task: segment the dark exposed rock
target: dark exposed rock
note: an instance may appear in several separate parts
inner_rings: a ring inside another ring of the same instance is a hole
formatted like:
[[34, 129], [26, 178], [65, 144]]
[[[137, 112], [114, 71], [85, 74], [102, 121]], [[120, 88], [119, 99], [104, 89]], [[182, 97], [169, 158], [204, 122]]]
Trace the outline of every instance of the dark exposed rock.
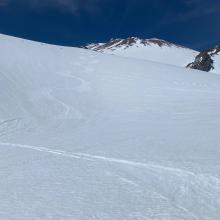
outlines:
[[204, 71], [208, 72], [213, 69], [214, 69], [214, 62], [213, 57], [219, 53], [220, 51], [220, 45], [213, 48], [207, 49], [203, 51], [199, 54], [196, 56], [195, 61], [187, 65], [187, 68], [195, 69]]
[[197, 57], [196, 55], [195, 61], [187, 65], [187, 68], [195, 69], [208, 72], [214, 68], [213, 65], [214, 62], [209, 54], [205, 53], [206, 54], [202, 53], [202, 54], [200, 53]]

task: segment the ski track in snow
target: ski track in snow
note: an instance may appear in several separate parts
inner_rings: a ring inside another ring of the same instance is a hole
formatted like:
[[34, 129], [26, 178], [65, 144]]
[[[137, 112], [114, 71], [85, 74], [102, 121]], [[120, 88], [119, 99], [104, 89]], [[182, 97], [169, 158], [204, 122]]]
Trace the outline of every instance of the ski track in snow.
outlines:
[[[217, 193], [215, 186], [213, 186], [205, 176], [201, 176], [189, 171], [183, 169], [175, 168], [159, 165], [145, 163], [128, 160], [109, 157], [81, 153], [65, 152], [67, 151], [58, 150], [46, 147], [41, 147], [30, 145], [19, 144], [11, 143], [0, 143], [0, 147], [5, 147], [20, 148], [24, 149], [37, 151], [63, 157], [70, 158], [78, 160], [83, 160], [91, 163], [96, 162], [102, 162], [109, 163], [113, 165], [129, 166], [132, 167], [149, 171], [154, 175], [155, 175], [159, 178], [164, 178], [164, 177], [168, 178], [177, 177], [181, 181], [180, 184], [184, 187], [187, 182], [195, 187], [201, 187], [201, 190], [205, 190], [202, 194], [209, 196], [209, 191], [206, 192], [206, 187], [208, 186]], [[160, 190], [156, 189], [151, 193], [153, 193], [174, 207], [181, 212], [186, 214], [190, 219], [199, 220], [199, 218], [190, 210], [186, 207], [180, 203], [176, 203], [170, 199], [168, 195]], [[136, 182], [135, 179], [121, 176], [116, 174], [112, 174], [122, 182], [129, 185], [133, 187], [140, 188], [139, 181]]]
[[48, 94], [48, 98], [52, 100], [53, 100], [58, 103], [62, 106], [64, 110], [62, 114], [63, 118], [68, 118], [68, 116], [71, 110], [71, 108], [66, 104], [54, 96], [52, 94], [53, 91], [51, 90], [49, 90], [47, 94]]
[[13, 147], [27, 149], [43, 152], [61, 156], [66, 157], [83, 160], [92, 161], [102, 161], [111, 163], [116, 164], [127, 165], [135, 167], [153, 169], [163, 170], [165, 171], [172, 172], [179, 176], [185, 175], [189, 175], [193, 176], [196, 175], [192, 172], [190, 172], [185, 170], [157, 165], [144, 163], [121, 159], [114, 158], [101, 156], [87, 154], [81, 153], [75, 153], [67, 152], [59, 150], [54, 150], [50, 148], [33, 146], [32, 145], [28, 145], [9, 143], [0, 143], [0, 146], [7, 147]]
[[[82, 118], [82, 114], [76, 109], [74, 109], [53, 95], [52, 96], [53, 90], [67, 90], [67, 88], [52, 88], [54, 89], [49, 89], [49, 91], [47, 91], [47, 96], [50, 100], [54, 100], [56, 102], [61, 106], [64, 108], [62, 109], [64, 109], [61, 117], [64, 118], [64, 119], [69, 117], [71, 111], [74, 110], [75, 114], [77, 118]], [[81, 78], [79, 77], [74, 76], [70, 74], [64, 74], [66, 75], [61, 75], [63, 76], [69, 77], [74, 79], [80, 82], [80, 83], [77, 87], [73, 88], [69, 88], [70, 90], [74, 90], [80, 93], [87, 92], [91, 91], [90, 84]], [[62, 74], [58, 74], [60, 75]]]
[[[78, 92], [87, 92], [91, 90], [90, 83], [80, 77], [78, 77], [74, 75], [71, 73], [58, 73], [58, 75], [60, 75], [62, 77], [66, 77], [71, 78], [77, 81], [79, 81], [79, 85], [78, 85], [74, 88], [70, 88], [68, 89], [74, 90]], [[87, 69], [87, 67], [83, 67], [83, 70], [86, 72], [90, 72]], [[79, 66], [83, 66], [83, 64], [82, 63], [78, 63]], [[93, 71], [92, 67], [91, 70], [90, 68], [91, 72]], [[65, 90], [68, 88], [64, 88]]]
[[15, 119], [11, 119], [5, 120], [1, 122], [0, 123], [0, 136], [1, 138], [9, 134], [12, 134], [18, 130], [19, 124], [21, 120], [21, 118], [13, 118]]
[[67, 76], [69, 77], [77, 80], [81, 83], [80, 84], [75, 90], [78, 92], [86, 92], [90, 91], [91, 87], [90, 89], [90, 84], [83, 79], [79, 77], [74, 76], [70, 74], [70, 75]]

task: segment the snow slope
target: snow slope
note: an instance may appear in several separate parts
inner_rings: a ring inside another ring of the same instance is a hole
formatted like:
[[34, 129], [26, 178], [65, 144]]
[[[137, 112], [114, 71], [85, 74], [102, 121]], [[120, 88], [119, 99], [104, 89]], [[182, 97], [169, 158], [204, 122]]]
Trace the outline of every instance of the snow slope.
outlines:
[[214, 59], [214, 70], [212, 72], [216, 73], [220, 73], [220, 55], [218, 54], [219, 55], [215, 55], [213, 59]]
[[125, 57], [129, 57], [138, 59], [142, 59], [152, 61], [184, 67], [190, 62], [195, 59], [199, 52], [194, 50], [177, 45], [168, 42], [163, 40], [154, 38], [150, 39], [141, 39], [132, 37], [127, 39], [113, 39], [109, 42], [105, 43], [93, 44], [88, 45], [87, 48], [95, 51], [102, 52], [108, 54], [112, 54]]
[[74, 220], [135, 220], [217, 220], [220, 215], [220, 144], [219, 140], [220, 120], [220, 77], [216, 75], [148, 61], [101, 54], [88, 50], [47, 45], [0, 35], [0, 102], [0, 219], [9, 220], [25, 219], [32, 220]]
[[219, 45], [213, 48], [213, 50], [209, 54], [211, 57], [213, 61], [213, 69], [210, 71], [212, 72], [220, 74], [220, 45]]

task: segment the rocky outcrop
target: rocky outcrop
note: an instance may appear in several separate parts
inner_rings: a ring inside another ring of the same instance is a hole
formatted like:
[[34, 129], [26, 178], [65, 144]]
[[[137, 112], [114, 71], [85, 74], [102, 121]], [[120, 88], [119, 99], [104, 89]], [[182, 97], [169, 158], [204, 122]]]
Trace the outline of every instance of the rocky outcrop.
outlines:
[[214, 56], [218, 55], [218, 54], [220, 51], [220, 45], [217, 46], [203, 51], [196, 56], [195, 61], [187, 65], [187, 68], [195, 69], [208, 72], [214, 69]]

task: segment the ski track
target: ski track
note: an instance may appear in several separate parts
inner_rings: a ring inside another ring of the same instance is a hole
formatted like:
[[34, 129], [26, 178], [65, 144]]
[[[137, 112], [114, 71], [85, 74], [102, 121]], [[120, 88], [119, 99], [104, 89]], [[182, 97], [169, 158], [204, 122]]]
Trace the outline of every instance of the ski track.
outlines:
[[[5, 147], [9, 147], [20, 148], [37, 151], [52, 154], [58, 156], [59, 156], [80, 160], [84, 160], [90, 162], [100, 162], [98, 161], [114, 164], [130, 166], [149, 170], [154, 173], [158, 171], [163, 171], [162, 173], [165, 171], [171, 174], [167, 174], [169, 175], [174, 175], [178, 177], [179, 178], [184, 178], [188, 179], [189, 178], [193, 178], [197, 179], [197, 176], [199, 179], [199, 176], [192, 172], [181, 169], [168, 167], [164, 166], [144, 163], [127, 160], [108, 157], [93, 155], [81, 153], [74, 153], [51, 149], [46, 147], [40, 147], [29, 145], [18, 144], [12, 143], [0, 143], [0, 146]], [[166, 201], [171, 204], [183, 213], [184, 213], [192, 218], [190, 219], [199, 220], [199, 218], [191, 211], [187, 208], [180, 204], [176, 204], [171, 200], [167, 196], [166, 194], [162, 194], [157, 190], [153, 192]], [[119, 180], [134, 187], [140, 187], [139, 184], [132, 180], [124, 177], [116, 176], [120, 179]], [[160, 172], [156, 174], [160, 176]]]
[[60, 100], [58, 99], [54, 96], [52, 94], [53, 91], [51, 89], [49, 92], [48, 90], [48, 95], [49, 99], [53, 100], [58, 103], [62, 106], [64, 110], [62, 115], [63, 115], [64, 118], [68, 118], [68, 116], [71, 110], [71, 108], [66, 104]]
[[[75, 80], [79, 81], [80, 84], [74, 88], [71, 88], [71, 90], [74, 90], [78, 92], [87, 92], [91, 90], [90, 83], [80, 77], [74, 76], [73, 74], [69, 73], [58, 73], [58, 75], [60, 75], [62, 77], [66, 77], [71, 78]], [[89, 72], [86, 67], [83, 67], [83, 68], [85, 72]], [[80, 66], [83, 64], [79, 63], [79, 67]], [[93, 71], [93, 69], [90, 70]], [[66, 89], [65, 87], [64, 89]]]
[[27, 149], [43, 152], [61, 156], [66, 157], [83, 160], [92, 161], [102, 161], [111, 163], [116, 164], [126, 165], [135, 167], [152, 169], [155, 170], [155, 169], [160, 170], [166, 171], [174, 173], [179, 176], [184, 176], [191, 175], [189, 176], [194, 176], [196, 175], [192, 172], [176, 168], [174, 168], [158, 165], [144, 163], [121, 159], [114, 158], [101, 156], [94, 155], [82, 153], [75, 153], [67, 152], [59, 150], [55, 150], [50, 148], [33, 146], [32, 145], [28, 145], [9, 143], [0, 143], [0, 146], [5, 147], [13, 147]]
[[12, 133], [17, 131], [18, 129], [19, 124], [21, 120], [21, 118], [13, 118], [15, 119], [11, 119], [5, 120], [1, 122], [0, 123], [0, 137], [3, 137], [9, 134], [13, 134]]
[[87, 92], [91, 90], [90, 85], [90, 84], [83, 79], [72, 75], [68, 75], [68, 77], [78, 80], [80, 83], [80, 84], [75, 90], [78, 92]]

